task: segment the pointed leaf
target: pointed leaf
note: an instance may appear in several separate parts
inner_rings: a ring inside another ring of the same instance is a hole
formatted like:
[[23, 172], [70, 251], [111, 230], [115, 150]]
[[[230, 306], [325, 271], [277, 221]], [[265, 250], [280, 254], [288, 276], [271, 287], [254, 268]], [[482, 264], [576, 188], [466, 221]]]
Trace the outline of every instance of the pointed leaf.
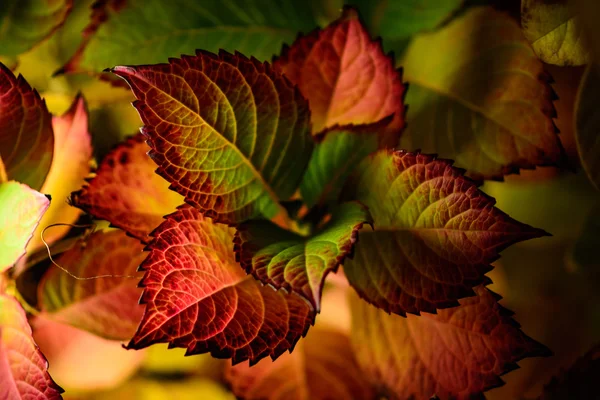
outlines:
[[24, 183], [36, 190], [40, 189], [49, 171], [53, 155], [54, 139], [51, 116], [46, 107], [45, 101], [41, 99], [36, 90], [32, 89], [22, 76], [15, 77], [12, 72], [0, 63], [0, 113], [0, 154], [5, 165], [8, 178]]
[[0, 387], [2, 391], [3, 399], [61, 400], [62, 389], [54, 383], [47, 371], [48, 364], [32, 338], [32, 332], [23, 309], [16, 299], [7, 295], [0, 295]]
[[50, 199], [42, 194], [33, 190], [26, 185], [14, 181], [11, 181], [0, 184], [0, 273], [13, 266], [25, 253], [26, 247], [32, 237], [33, 233], [38, 225], [40, 220], [50, 205]]
[[428, 399], [435, 394], [441, 399], [462, 399], [483, 398], [478, 393], [504, 384], [499, 376], [516, 368], [516, 362], [526, 357], [545, 356], [550, 354], [546, 348], [523, 333], [516, 322], [510, 317], [511, 313], [498, 304], [492, 292], [480, 286], [475, 289], [477, 296], [462, 300], [459, 307], [443, 310], [436, 315], [425, 314], [419, 317], [410, 315], [406, 318], [388, 314], [369, 305], [354, 295], [350, 298], [352, 313], [352, 330], [351, 340], [359, 363], [372, 382], [393, 399], [405, 399], [409, 398]]
[[[86, 71], [99, 72], [108, 66], [119, 64], [151, 64], [161, 62], [169, 57], [189, 53], [199, 48], [214, 52], [224, 49], [230, 52], [236, 50], [263, 60], [269, 59], [281, 49], [282, 43], [293, 41], [299, 31], [307, 32], [317, 26], [310, 1], [273, 2], [269, 0], [235, 0], [226, 2], [208, 1], [191, 3], [185, 0], [164, 1], [160, 0], [105, 0], [97, 2], [94, 6], [90, 24], [84, 32], [85, 40], [75, 55], [63, 69], [68, 72]], [[114, 40], [116, 34], [121, 40]]]
[[433, 1], [413, 0], [348, 0], [344, 2], [358, 7], [370, 30], [375, 35], [382, 36], [386, 45], [391, 41], [406, 39], [423, 31], [433, 30], [449, 18], [462, 4], [465, 0], [437, 0]]
[[187, 354], [211, 353], [216, 358], [232, 358], [234, 364], [248, 359], [253, 364], [266, 356], [276, 358], [287, 350], [291, 350], [300, 337], [306, 334], [309, 327], [314, 321], [315, 314], [311, 307], [297, 295], [278, 292], [267, 286], [263, 286], [251, 276], [246, 275], [236, 262], [232, 247], [234, 230], [221, 224], [216, 224], [192, 207], [184, 206], [165, 220], [153, 233], [154, 239], [148, 247], [150, 253], [140, 268], [146, 271], [141, 283], [144, 289], [141, 301], [146, 307], [143, 319], [128, 348], [140, 349], [155, 343], [168, 342], [170, 346], [187, 348]]
[[263, 220], [249, 221], [239, 226], [234, 239], [236, 258], [245, 270], [264, 283], [296, 292], [308, 300], [318, 312], [320, 311], [321, 295], [325, 278], [329, 272], [336, 271], [346, 256], [350, 254], [357, 239], [358, 232], [365, 223], [372, 223], [368, 210], [362, 205], [356, 202], [349, 202], [341, 205], [332, 215], [330, 220], [321, 230], [311, 237], [303, 237], [281, 228], [270, 221]]
[[600, 190], [600, 113], [598, 110], [597, 105], [600, 98], [599, 92], [600, 82], [600, 72], [597, 65], [591, 64], [587, 68], [581, 81], [575, 107], [575, 126], [576, 130], [575, 135], [581, 163], [584, 169], [594, 186]]
[[[142, 291], [137, 286], [139, 279], [135, 279], [137, 268], [147, 255], [138, 240], [128, 237], [122, 231], [115, 230], [95, 233], [88, 238], [80, 240], [75, 246], [63, 253], [55, 262], [78, 277], [105, 276], [97, 279], [77, 280], [57, 268], [52, 268], [47, 272], [39, 286], [39, 298], [40, 306], [46, 317], [90, 332], [105, 338], [115, 340], [128, 340], [133, 336], [142, 317], [143, 307], [137, 303]], [[106, 277], [106, 275], [117, 275], [117, 277]], [[132, 278], [122, 277], [129, 274]]]
[[597, 345], [587, 353], [576, 361], [570, 368], [551, 380], [549, 384], [545, 386], [543, 394], [538, 400], [559, 400], [563, 399], [580, 400], [591, 399], [598, 396], [598, 389], [596, 383], [598, 376], [600, 376], [600, 345]]
[[128, 82], [138, 100], [134, 103], [145, 125], [143, 129], [152, 149], [149, 154], [159, 166], [157, 172], [171, 183], [171, 187], [185, 197], [187, 202], [200, 209], [218, 222], [235, 223], [263, 214], [270, 218], [283, 211], [278, 201], [289, 199], [295, 192], [310, 157], [312, 142], [309, 132], [309, 113], [307, 103], [291, 83], [267, 64], [246, 58], [238, 53], [232, 55], [223, 51], [216, 55], [200, 50], [196, 56], [184, 56], [180, 59], [170, 59], [169, 64], [132, 67], [115, 67], [112, 71]]
[[168, 182], [155, 173], [156, 165], [146, 153], [151, 149], [145, 142], [142, 134], [137, 134], [121, 143], [105, 156], [99, 166], [94, 177], [80, 190], [71, 194], [70, 203], [75, 206], [82, 209], [96, 218], [109, 221], [111, 224], [124, 230], [131, 235], [145, 242], [149, 241], [149, 233], [163, 221], [162, 217], [174, 211], [176, 207], [184, 202], [182, 196], [168, 189]]
[[402, 148], [417, 149], [455, 160], [458, 166], [466, 168], [472, 178], [499, 179], [505, 174], [517, 172], [521, 168], [532, 168], [536, 166], [562, 164], [564, 155], [553, 120], [556, 114], [552, 101], [555, 96], [548, 82], [550, 78], [525, 39], [519, 26], [507, 15], [485, 6], [471, 9], [436, 33], [421, 35], [412, 42], [403, 61], [405, 79], [412, 84], [406, 100], [411, 107], [405, 131], [400, 142]]
[[18, 0], [4, 0], [0, 9], [0, 56], [16, 56], [30, 49], [36, 44], [51, 35], [56, 29], [62, 25], [71, 10], [73, 0], [30, 0], [25, 2]]
[[368, 32], [358, 19], [357, 12], [351, 8], [346, 8], [342, 17], [323, 30], [318, 30], [307, 36], [300, 36], [290, 48], [285, 47], [280, 58], [273, 64], [286, 75], [309, 101], [314, 135], [334, 125], [365, 124], [373, 123], [391, 115], [396, 115], [390, 127], [390, 139], [392, 146], [397, 143], [398, 135], [404, 125], [404, 110], [403, 99], [406, 88], [402, 83], [401, 72], [394, 69], [392, 58], [384, 54], [380, 41], [373, 41]]
[[589, 62], [589, 54], [583, 43], [583, 33], [574, 11], [566, 0], [522, 0], [521, 5], [521, 24], [526, 37], [541, 60], [547, 63], [563, 66], [572, 65], [582, 65]]
[[376, 399], [375, 393], [359, 367], [350, 346], [350, 341], [347, 335], [333, 330], [315, 328], [300, 343], [293, 353], [284, 355], [276, 361], [264, 360], [252, 367], [245, 365], [228, 366], [225, 373], [227, 381], [232, 385], [232, 390], [240, 399], [253, 400], [290, 399], [297, 400], [355, 399], [360, 400]]
[[[68, 111], [64, 115], [52, 117], [52, 122], [55, 138], [53, 160], [47, 177], [42, 187], [41, 191], [52, 196], [54, 201], [42, 219], [28, 248], [30, 250], [38, 249], [43, 246], [40, 235], [43, 229], [52, 224], [59, 223], [67, 224], [74, 223], [80, 215], [80, 210], [70, 206], [67, 202], [67, 198], [72, 191], [82, 186], [85, 177], [89, 175], [92, 159], [92, 150], [90, 133], [88, 127], [88, 114], [85, 99], [81, 96], [77, 96]], [[70, 228], [69, 226], [59, 226], [47, 231], [44, 235], [46, 242], [51, 243], [65, 235]]]
[[384, 310], [402, 315], [406, 313], [435, 312], [436, 308], [444, 308], [457, 305], [457, 299], [474, 294], [471, 287], [490, 281], [483, 275], [493, 267], [489, 264], [497, 259], [499, 251], [516, 242], [546, 235], [543, 231], [515, 221], [494, 206], [495, 201], [477, 189], [477, 185], [463, 175], [463, 171], [453, 167], [450, 162], [427, 155], [398, 151], [382, 150], [360, 164], [350, 179], [345, 196], [359, 201], [368, 206], [374, 220], [374, 230], [363, 229], [353, 257], [344, 263], [344, 271], [350, 283], [364, 299]]

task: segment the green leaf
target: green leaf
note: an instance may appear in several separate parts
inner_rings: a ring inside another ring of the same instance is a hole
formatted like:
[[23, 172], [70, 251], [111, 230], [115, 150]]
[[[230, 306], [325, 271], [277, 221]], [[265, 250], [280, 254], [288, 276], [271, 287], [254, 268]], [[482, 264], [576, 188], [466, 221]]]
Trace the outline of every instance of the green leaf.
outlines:
[[72, 7], [73, 0], [3, 0], [0, 9], [0, 56], [16, 56], [30, 49], [36, 44], [49, 36], [64, 22]]
[[271, 222], [263, 220], [249, 221], [239, 226], [234, 239], [234, 249], [237, 259], [246, 271], [265, 284], [293, 291], [303, 296], [319, 311], [324, 281], [328, 273], [335, 270], [351, 252], [359, 231], [365, 223], [371, 224], [372, 220], [366, 207], [356, 202], [350, 202], [341, 205], [333, 214], [322, 230], [310, 237], [303, 237], [279, 227]]
[[592, 64], [587, 69], [582, 78], [575, 107], [575, 124], [576, 130], [575, 135], [578, 149], [582, 165], [587, 174], [594, 186], [600, 190], [600, 112], [598, 108], [598, 103], [600, 100], [600, 76], [599, 67]]
[[421, 32], [435, 29], [452, 15], [462, 4], [464, 0], [346, 0], [346, 4], [357, 6], [373, 35], [381, 35], [385, 41], [405, 39]]
[[517, 172], [522, 168], [563, 163], [564, 154], [553, 119], [557, 115], [553, 103], [555, 95], [549, 84], [549, 76], [525, 39], [518, 24], [507, 15], [485, 6], [471, 9], [436, 33], [418, 36], [411, 44], [404, 60], [404, 77], [411, 85], [405, 102], [411, 106], [407, 118], [407, 128], [402, 137], [400, 147], [407, 149], [419, 149], [427, 153], [437, 153], [442, 157], [455, 160], [458, 166], [467, 169], [469, 177], [501, 179], [504, 174]]
[[373, 218], [375, 230], [361, 230], [359, 243], [355, 246], [354, 257], [344, 262], [344, 271], [350, 283], [365, 300], [386, 311], [403, 315], [407, 313], [434, 312], [438, 309], [455, 306], [460, 298], [474, 295], [473, 286], [490, 282], [484, 274], [493, 268], [490, 263], [498, 259], [498, 252], [516, 242], [546, 235], [543, 231], [518, 222], [494, 207], [495, 200], [478, 190], [474, 182], [463, 176], [463, 171], [453, 167], [451, 162], [431, 156], [400, 151], [383, 150], [363, 160], [349, 180], [343, 194], [344, 199], [358, 200], [367, 206]]
[[176, 57], [201, 49], [214, 52], [224, 49], [230, 52], [237, 51], [253, 56], [262, 61], [267, 60], [280, 51], [283, 43], [291, 43], [299, 32], [308, 32], [317, 26], [310, 1], [285, 0], [277, 3], [267, 0], [244, 0], [191, 2], [186, 0], [165, 1], [161, 0], [109, 0], [99, 3], [94, 9], [91, 22], [85, 31], [86, 39], [75, 55], [64, 68], [65, 72], [82, 71], [99, 72], [110, 66], [120, 64], [151, 64], [161, 62], [169, 57]]
[[566, 0], [521, 0], [521, 24], [526, 37], [541, 60], [547, 63], [563, 66], [572, 65], [576, 66], [585, 64], [589, 62], [589, 55], [587, 50], [583, 45], [583, 33], [575, 14]]
[[278, 202], [288, 200], [296, 192], [312, 151], [313, 142], [310, 132], [310, 114], [307, 102], [290, 82], [268, 64], [249, 59], [239, 53], [232, 55], [222, 50], [218, 55], [199, 50], [196, 56], [184, 56], [180, 59], [170, 59], [169, 64], [126, 67], [115, 67], [112, 71], [128, 82], [138, 100], [134, 103], [145, 125], [143, 131], [151, 148], [149, 154], [158, 166], [157, 172], [171, 183], [171, 188], [183, 195], [187, 201], [218, 222], [233, 224], [261, 215], [271, 218], [286, 212]]
[[379, 133], [383, 128], [379, 124], [356, 126], [352, 125], [346, 126], [336, 126], [324, 132], [317, 143], [300, 186], [301, 195], [307, 207], [332, 205], [337, 202], [342, 187], [353, 169], [367, 156], [379, 148]]

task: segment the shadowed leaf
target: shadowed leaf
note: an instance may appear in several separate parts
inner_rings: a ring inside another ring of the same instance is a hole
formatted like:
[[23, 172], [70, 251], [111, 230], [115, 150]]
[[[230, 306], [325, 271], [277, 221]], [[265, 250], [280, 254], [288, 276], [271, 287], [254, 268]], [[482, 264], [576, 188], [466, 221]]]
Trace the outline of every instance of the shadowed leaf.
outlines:
[[0, 63], [0, 123], [0, 154], [5, 166], [8, 178], [24, 183], [36, 190], [40, 190], [48, 173], [53, 156], [54, 138], [52, 127], [52, 118], [46, 107], [45, 101], [41, 99], [36, 90], [32, 89], [22, 76], [15, 77], [12, 72]]
[[522, 168], [530, 169], [539, 166], [564, 164], [564, 154], [553, 119], [557, 115], [553, 103], [555, 95], [549, 84], [550, 77], [526, 41], [518, 24], [507, 15], [485, 6], [471, 9], [436, 33], [421, 35], [412, 42], [403, 61], [405, 78], [411, 85], [406, 101], [410, 106], [406, 130], [401, 139], [400, 148], [419, 149], [428, 153], [436, 153], [445, 158], [454, 159], [458, 166], [467, 169], [469, 176], [478, 179], [501, 179], [503, 175], [517, 172]]
[[296, 292], [308, 300], [319, 313], [320, 309], [322, 289], [326, 277], [331, 271], [335, 271], [345, 258], [351, 253], [359, 231], [364, 223], [372, 223], [368, 210], [362, 204], [351, 202], [341, 205], [332, 215], [328, 223], [317, 233], [306, 238], [281, 228], [269, 221], [263, 220], [249, 221], [239, 226], [234, 239], [236, 258], [247, 272], [266, 284]]
[[26, 248], [41, 218], [48, 208], [50, 204], [50, 199], [38, 192], [33, 190], [26, 185], [12, 181], [0, 183], [0, 273], [13, 266], [25, 253]]
[[70, 200], [72, 204], [99, 219], [107, 220], [113, 225], [122, 229], [131, 235], [145, 242], [149, 241], [149, 233], [163, 221], [163, 216], [173, 212], [177, 206], [183, 204], [184, 200], [180, 195], [168, 189], [168, 182], [155, 173], [156, 165], [147, 154], [149, 147], [144, 141], [143, 135], [137, 134], [116, 146], [101, 162], [93, 178], [80, 190], [71, 194]]
[[493, 267], [489, 264], [498, 258], [498, 252], [516, 242], [546, 235], [543, 231], [518, 222], [493, 206], [496, 201], [477, 189], [476, 184], [463, 176], [463, 171], [453, 167], [451, 162], [422, 154], [383, 150], [363, 161], [349, 180], [344, 196], [361, 202], [368, 207], [374, 221], [374, 230], [363, 229], [360, 234], [360, 241], [355, 247], [354, 257], [344, 262], [344, 271], [350, 283], [364, 299], [382, 309], [402, 315], [406, 313], [433, 312], [438, 308], [455, 306], [460, 298], [474, 295], [472, 287], [490, 281], [483, 275]]
[[48, 364], [32, 338], [32, 332], [23, 309], [16, 299], [8, 295], [0, 294], [0, 388], [3, 399], [57, 400], [61, 398], [62, 389], [54, 383], [47, 371]]
[[503, 384], [499, 376], [517, 368], [516, 362], [526, 357], [545, 356], [550, 354], [546, 348], [523, 333], [516, 322], [510, 317], [512, 313], [498, 304], [494, 294], [480, 285], [475, 289], [476, 296], [461, 300], [459, 307], [439, 311], [437, 315], [424, 314], [418, 317], [410, 315], [406, 318], [388, 314], [369, 305], [353, 294], [350, 298], [352, 313], [352, 343], [359, 363], [372, 382], [393, 399], [405, 399], [410, 398], [427, 399], [436, 394], [441, 399], [466, 399], [485, 398], [479, 393]]
[[301, 400], [351, 399], [360, 400], [376, 399], [375, 393], [359, 367], [350, 346], [350, 341], [347, 335], [337, 331], [320, 328], [315, 328], [299, 343], [293, 354], [286, 354], [275, 361], [264, 360], [252, 367], [244, 365], [228, 366], [225, 373], [234, 393], [242, 399], [251, 400], [273, 400], [278, 399]]
[[600, 99], [600, 73], [597, 65], [591, 64], [587, 68], [581, 81], [575, 107], [575, 124], [576, 130], [575, 135], [581, 163], [583, 167], [594, 186], [600, 190], [600, 113], [597, 106]]
[[[116, 275], [116, 277], [108, 277], [86, 280], [77, 280], [55, 267], [51, 267], [40, 284], [38, 297], [41, 308], [47, 318], [85, 330], [105, 338], [115, 340], [127, 340], [132, 337], [142, 317], [143, 307], [137, 303], [142, 291], [137, 286], [138, 280], [135, 279], [137, 268], [147, 255], [138, 240], [126, 236], [123, 231], [114, 230], [105, 232], [96, 232], [86, 239], [82, 239], [73, 247], [60, 255], [56, 260], [58, 264], [76, 276], [84, 278], [102, 275]], [[127, 274], [133, 277], [122, 277]]]
[[141, 301], [146, 307], [143, 319], [128, 348], [139, 349], [155, 343], [168, 342], [170, 346], [187, 348], [187, 354], [211, 353], [216, 358], [232, 358], [234, 364], [248, 359], [252, 364], [269, 355], [275, 359], [287, 350], [291, 350], [300, 337], [305, 335], [315, 316], [313, 309], [297, 295], [278, 292], [267, 286], [263, 286], [251, 276], [246, 275], [236, 262], [232, 247], [234, 229], [215, 223], [193, 208], [184, 206], [165, 220], [153, 233], [154, 240], [148, 245], [149, 255], [140, 267], [146, 271], [141, 283], [144, 289]]
[[152, 148], [149, 154], [159, 167], [157, 172], [171, 183], [171, 187], [186, 198], [188, 202], [219, 222], [236, 223], [262, 214], [269, 218], [285, 212], [279, 204], [279, 200], [288, 200], [295, 192], [310, 157], [312, 146], [309, 124], [310, 113], [306, 102], [292, 84], [268, 65], [245, 57], [238, 53], [234, 55], [222, 51], [217, 55], [199, 50], [196, 56], [184, 56], [180, 59], [170, 59], [169, 64], [132, 67], [115, 67], [112, 71], [128, 82], [138, 100], [134, 103], [145, 125], [143, 130]]

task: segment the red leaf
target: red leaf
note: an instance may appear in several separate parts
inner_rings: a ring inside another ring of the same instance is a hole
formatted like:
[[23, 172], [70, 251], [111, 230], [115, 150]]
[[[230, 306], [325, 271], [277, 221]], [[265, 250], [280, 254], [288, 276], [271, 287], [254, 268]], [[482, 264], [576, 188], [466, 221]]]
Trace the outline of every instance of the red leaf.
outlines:
[[409, 398], [428, 399], [435, 394], [441, 399], [463, 399], [484, 398], [478, 393], [504, 384], [499, 376], [518, 367], [515, 363], [525, 357], [550, 356], [549, 350], [523, 333], [516, 322], [510, 317], [511, 313], [498, 304], [494, 294], [481, 286], [475, 288], [477, 296], [461, 300], [459, 307], [439, 311], [437, 315], [425, 314], [418, 316], [409, 315], [405, 318], [388, 314], [369, 305], [354, 295], [350, 298], [352, 310], [352, 341], [359, 363], [370, 378], [381, 390], [392, 398], [403, 399]]
[[115, 340], [127, 340], [132, 337], [142, 317], [143, 307], [137, 303], [142, 291], [137, 286], [137, 279], [122, 277], [128, 275], [135, 277], [137, 268], [147, 255], [138, 240], [126, 236], [124, 232], [117, 230], [96, 232], [88, 238], [81, 240], [57, 258], [56, 262], [74, 275], [81, 277], [89, 277], [101, 275], [117, 275], [113, 277], [108, 277], [86, 280], [76, 280], [57, 268], [52, 268], [47, 272], [39, 286], [39, 299], [41, 308], [50, 319], [88, 331], [105, 338]]
[[47, 371], [47, 361], [39, 350], [32, 337], [32, 332], [24, 311], [16, 299], [7, 295], [0, 295], [0, 393], [3, 399], [16, 399], [49, 400], [61, 399], [62, 389], [53, 382]]
[[0, 63], [0, 123], [0, 154], [5, 166], [8, 178], [26, 184], [36, 190], [40, 190], [51, 166], [54, 144], [54, 139], [51, 116], [46, 107], [45, 101], [41, 99], [37, 91], [31, 88], [22, 76], [15, 77], [10, 70]]
[[353, 399], [366, 400], [375, 398], [374, 390], [360, 369], [352, 351], [347, 335], [337, 331], [315, 328], [299, 344], [293, 353], [284, 355], [276, 361], [264, 360], [252, 367], [244, 365], [228, 366], [225, 373], [235, 395], [241, 399], [254, 400], [273, 400], [278, 399], [301, 400]]
[[216, 221], [233, 224], [262, 214], [270, 218], [285, 212], [278, 202], [290, 199], [297, 189], [311, 154], [312, 142], [309, 133], [309, 112], [306, 102], [292, 84], [268, 64], [249, 59], [238, 53], [232, 55], [222, 50], [218, 56], [208, 52], [198, 51], [196, 56], [184, 56], [180, 59], [170, 59], [169, 64], [129, 67], [115, 67], [112, 71], [127, 81], [138, 99], [134, 103], [145, 125], [143, 131], [152, 149], [149, 154], [159, 167], [157, 172], [171, 183], [171, 188], [185, 196], [187, 202], [202, 210]]
[[401, 71], [395, 71], [392, 58], [384, 54], [380, 40], [373, 41], [353, 8], [346, 8], [340, 19], [331, 24], [325, 30], [318, 30], [307, 36], [300, 36], [291, 47], [284, 47], [281, 57], [274, 61], [274, 66], [282, 71], [293, 83], [297, 84], [301, 92], [309, 101], [314, 134], [335, 125], [364, 124], [374, 123], [388, 116], [395, 114], [395, 120], [390, 124], [392, 146], [397, 143], [399, 133], [404, 126], [404, 108], [403, 99], [406, 89], [402, 82]]
[[350, 283], [364, 299], [384, 310], [402, 315], [406, 313], [433, 312], [438, 309], [457, 305], [457, 299], [474, 294], [472, 287], [482, 283], [486, 284], [490, 281], [484, 274], [493, 268], [490, 264], [499, 257], [498, 252], [516, 242], [547, 235], [544, 231], [517, 222], [495, 207], [495, 200], [479, 190], [474, 182], [463, 176], [464, 171], [453, 167], [451, 162], [423, 154], [384, 150], [372, 155], [359, 165], [347, 184], [345, 198], [359, 201], [368, 206], [373, 218], [375, 230], [362, 230], [353, 258], [344, 262], [344, 269]]
[[128, 139], [109, 152], [101, 162], [94, 178], [80, 190], [71, 194], [71, 203], [98, 218], [106, 220], [146, 243], [149, 239], [149, 233], [163, 221], [163, 216], [173, 212], [177, 206], [183, 203], [183, 198], [178, 194], [168, 189], [168, 183], [154, 172], [156, 166], [152, 160], [147, 154], [149, 148], [144, 142], [143, 135], [139, 134]]
[[274, 359], [287, 350], [291, 350], [300, 337], [305, 335], [315, 316], [314, 310], [297, 295], [278, 292], [267, 286], [262, 286], [251, 276], [246, 275], [236, 262], [232, 247], [234, 230], [204, 217], [198, 210], [184, 205], [175, 213], [170, 215], [153, 233], [154, 238], [148, 247], [150, 253], [140, 268], [146, 271], [141, 283], [144, 289], [141, 301], [146, 307], [142, 323], [127, 348], [140, 349], [159, 342], [168, 342], [170, 346], [187, 348], [187, 354], [210, 353], [217, 358], [232, 358], [234, 364], [248, 359], [252, 364], [269, 355]]

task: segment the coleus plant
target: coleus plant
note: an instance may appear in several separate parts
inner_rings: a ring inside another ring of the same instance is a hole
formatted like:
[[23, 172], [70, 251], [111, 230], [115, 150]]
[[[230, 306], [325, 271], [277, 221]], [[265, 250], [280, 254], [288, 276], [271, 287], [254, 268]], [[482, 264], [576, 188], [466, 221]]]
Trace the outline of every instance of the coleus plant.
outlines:
[[[346, 8], [340, 18], [325, 28], [300, 37], [269, 64], [236, 52], [198, 50], [195, 55], [169, 59], [166, 64], [118, 66], [108, 70], [128, 83], [137, 99], [134, 104], [144, 124], [141, 133], [116, 146], [102, 161], [87, 185], [70, 195], [71, 204], [122, 230], [96, 232], [59, 256], [58, 264], [82, 277], [109, 276], [100, 287], [92, 281], [65, 281], [63, 271], [50, 269], [39, 286], [39, 305], [46, 315], [111, 339], [128, 340], [127, 349], [140, 349], [160, 342], [187, 349], [187, 354], [210, 353], [216, 357], [233, 359], [226, 375], [235, 394], [244, 398], [374, 398], [380, 394], [393, 398], [472, 398], [502, 383], [500, 376], [513, 369], [521, 358], [550, 354], [544, 346], [525, 335], [495, 294], [485, 287], [491, 280], [485, 276], [501, 250], [517, 242], [548, 235], [543, 231], [516, 221], [495, 207], [495, 202], [477, 187], [483, 179], [498, 179], [521, 168], [563, 163], [563, 151], [552, 120], [555, 115], [550, 79], [513, 20], [488, 8], [468, 10], [459, 27], [451, 21], [441, 34], [419, 36], [407, 50], [402, 71], [367, 30], [354, 9]], [[350, 336], [315, 325], [327, 279], [335, 272], [350, 284], [344, 291], [353, 318]], [[460, 40], [461, 35], [484, 35], [489, 57], [477, 57], [465, 45], [457, 50], [473, 63], [462, 66], [447, 50], [446, 42]], [[468, 74], [484, 78], [481, 71], [494, 67], [506, 77], [485, 93], [455, 84]], [[58, 390], [37, 361], [49, 391], [37, 397], [57, 398]], [[140, 292], [131, 278], [140, 265], [143, 308], [134, 306]], [[90, 53], [78, 52], [65, 71], [90, 61]], [[473, 126], [462, 126], [451, 118], [452, 113], [470, 113]], [[405, 96], [416, 118], [406, 126]], [[19, 311], [20, 329], [30, 336], [23, 312]], [[419, 64], [423, 57], [438, 57], [439, 63]], [[430, 102], [438, 104], [438, 114], [430, 115]], [[115, 310], [116, 302], [129, 305]]]

